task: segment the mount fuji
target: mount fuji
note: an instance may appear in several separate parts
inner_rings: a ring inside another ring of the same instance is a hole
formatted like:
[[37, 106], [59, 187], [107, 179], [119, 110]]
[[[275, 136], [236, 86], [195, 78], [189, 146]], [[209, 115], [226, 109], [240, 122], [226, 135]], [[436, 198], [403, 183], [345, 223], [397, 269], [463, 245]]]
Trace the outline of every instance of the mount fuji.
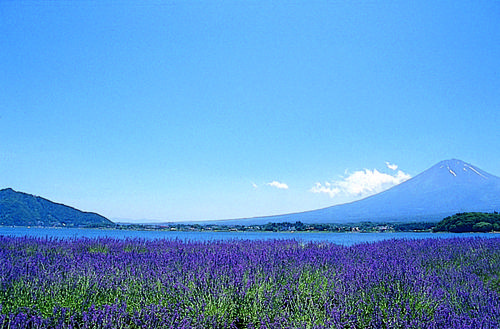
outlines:
[[438, 221], [447, 216], [460, 212], [487, 212], [500, 211], [500, 177], [492, 175], [468, 163], [455, 159], [440, 162], [416, 176], [385, 191], [358, 201], [305, 212], [273, 216], [235, 220], [230, 220], [231, 224], [264, 224], [270, 222], [288, 222], [301, 221], [305, 223], [349, 223], [365, 221], [386, 222]]

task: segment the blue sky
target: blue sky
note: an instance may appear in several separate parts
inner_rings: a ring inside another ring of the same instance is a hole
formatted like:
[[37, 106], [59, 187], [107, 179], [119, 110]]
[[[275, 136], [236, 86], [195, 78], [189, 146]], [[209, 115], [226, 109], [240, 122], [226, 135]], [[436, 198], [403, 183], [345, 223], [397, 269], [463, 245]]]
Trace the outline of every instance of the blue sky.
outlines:
[[444, 159], [458, 158], [500, 176], [500, 3], [496, 1], [392, 1], [388, 2], [314, 1], [0, 1], [0, 188], [10, 187], [115, 219], [189, 220], [235, 218], [277, 214], [314, 209], [362, 198], [410, 178]]

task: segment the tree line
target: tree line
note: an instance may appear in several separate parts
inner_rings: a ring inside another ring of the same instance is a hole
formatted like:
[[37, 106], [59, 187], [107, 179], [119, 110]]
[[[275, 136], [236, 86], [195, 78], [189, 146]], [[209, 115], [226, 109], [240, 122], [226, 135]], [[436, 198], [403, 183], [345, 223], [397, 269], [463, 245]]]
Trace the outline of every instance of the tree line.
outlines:
[[492, 213], [472, 212], [460, 213], [444, 218], [443, 220], [437, 223], [433, 230], [435, 232], [453, 232], [457, 233], [468, 232], [487, 232], [500, 231], [500, 214], [496, 211]]

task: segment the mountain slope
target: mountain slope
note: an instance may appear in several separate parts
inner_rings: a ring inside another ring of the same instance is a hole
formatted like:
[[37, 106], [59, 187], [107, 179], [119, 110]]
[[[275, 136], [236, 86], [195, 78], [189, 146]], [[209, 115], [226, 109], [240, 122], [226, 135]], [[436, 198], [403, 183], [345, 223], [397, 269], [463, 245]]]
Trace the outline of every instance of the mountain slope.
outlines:
[[83, 212], [74, 208], [61, 204], [56, 203], [40, 197], [12, 190], [11, 188], [0, 190], [0, 225], [31, 226], [71, 226], [75, 227], [84, 226], [103, 226], [114, 225], [111, 221], [102, 216], [95, 213]]
[[454, 159], [440, 162], [422, 173], [388, 190], [355, 202], [330, 207], [311, 211], [275, 216], [244, 219], [230, 222], [247, 223], [259, 223], [291, 221], [301, 221], [307, 223], [341, 223], [365, 221], [381, 222], [386, 221], [437, 221], [459, 212], [490, 212], [500, 210], [500, 178], [460, 160]]

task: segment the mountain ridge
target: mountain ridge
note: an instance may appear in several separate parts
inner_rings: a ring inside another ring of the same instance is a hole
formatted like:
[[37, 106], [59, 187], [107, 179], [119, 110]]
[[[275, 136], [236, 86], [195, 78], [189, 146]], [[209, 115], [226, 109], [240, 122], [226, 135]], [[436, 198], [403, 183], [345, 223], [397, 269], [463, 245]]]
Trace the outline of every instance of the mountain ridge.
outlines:
[[495, 176], [459, 159], [451, 159], [441, 161], [416, 176], [389, 189], [353, 202], [302, 212], [270, 216], [217, 221], [228, 224], [264, 224], [268, 222], [299, 221], [307, 223], [348, 223], [365, 221], [382, 222], [438, 221], [457, 212], [468, 212], [472, 211], [489, 212], [500, 210], [500, 177]]
[[[204, 224], [218, 223], [228, 225], [240, 225], [265, 224], [269, 222], [289, 222], [300, 221], [306, 223], [352, 223], [365, 221], [380, 222], [400, 222], [437, 221], [457, 213], [470, 212], [491, 212], [500, 210], [500, 178], [461, 160], [451, 159], [441, 161], [410, 179], [389, 189], [353, 202], [307, 211], [280, 215], [224, 220], [202, 220], [189, 222]], [[99, 226], [116, 225], [111, 221], [96, 213], [84, 212], [69, 206], [53, 202], [44, 198], [7, 188], [0, 190], [0, 225], [35, 226]]]
[[106, 226], [115, 224], [103, 216], [93, 212], [85, 212], [69, 206], [60, 203], [56, 203], [42, 197], [16, 191], [11, 188], [0, 189], [0, 225], [9, 226], [63, 226], [74, 227], [97, 226]]

